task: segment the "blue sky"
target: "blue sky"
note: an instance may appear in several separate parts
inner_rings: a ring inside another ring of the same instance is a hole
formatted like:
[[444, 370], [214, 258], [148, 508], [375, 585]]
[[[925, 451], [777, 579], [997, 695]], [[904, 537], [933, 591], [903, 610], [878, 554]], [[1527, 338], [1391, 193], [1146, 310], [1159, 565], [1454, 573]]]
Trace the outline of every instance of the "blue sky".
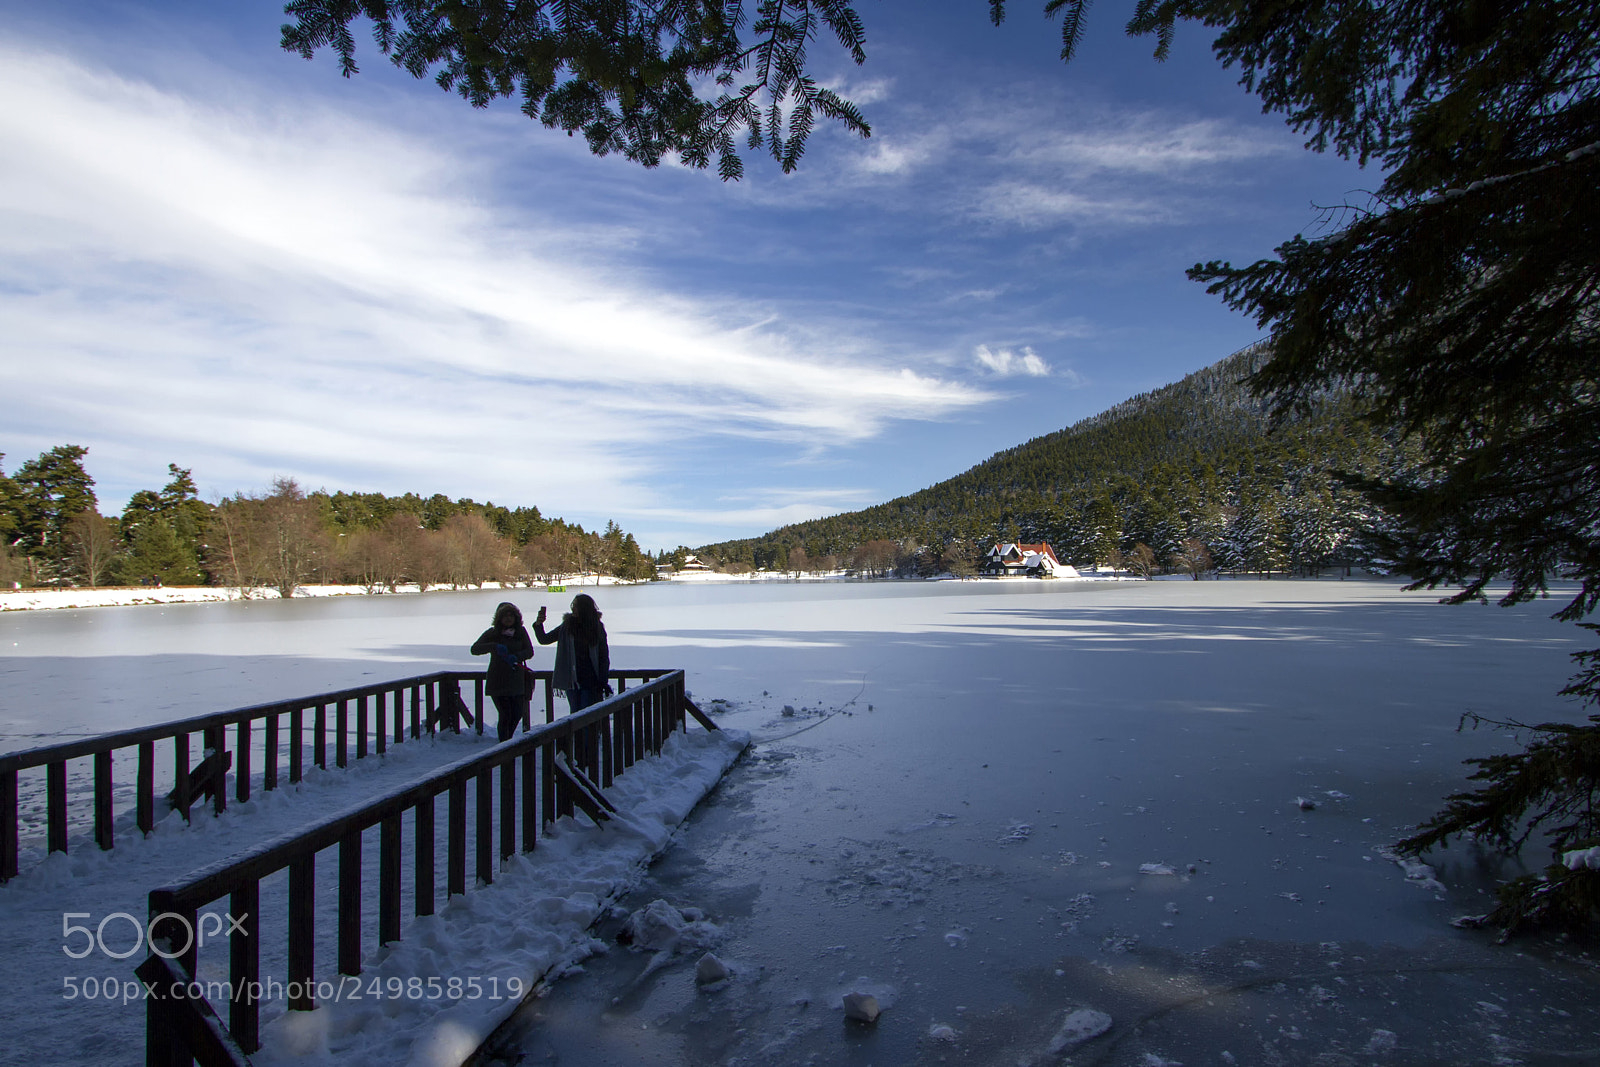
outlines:
[[1381, 180], [1335, 157], [1313, 155], [1211, 58], [1204, 30], [1184, 26], [1166, 64], [1121, 32], [1130, 5], [1095, 6], [1080, 57], [1062, 66], [1057, 27], [1025, 0], [995, 30], [982, 0], [863, 0], [869, 60], [859, 69], [825, 39], [812, 46], [818, 75], [864, 107], [872, 138], [822, 128], [793, 176], [756, 157], [737, 185], [670, 164], [650, 172], [525, 119], [509, 103], [482, 111], [394, 69], [368, 45], [359, 77], [343, 80], [330, 54], [309, 63], [278, 49], [281, 4], [257, 1], [39, 4], [0, 2], [0, 371], [6, 384], [0, 443], [7, 471], [57, 443], [85, 444], [104, 512], [118, 512], [131, 492], [164, 484], [169, 461], [190, 468], [207, 498], [264, 488], [280, 474], [311, 488], [442, 493], [539, 509], [594, 528], [613, 518], [649, 548], [704, 544], [883, 501], [950, 477], [989, 456], [1183, 376], [1255, 340], [1261, 332], [1182, 275], [1198, 259], [1254, 260]]

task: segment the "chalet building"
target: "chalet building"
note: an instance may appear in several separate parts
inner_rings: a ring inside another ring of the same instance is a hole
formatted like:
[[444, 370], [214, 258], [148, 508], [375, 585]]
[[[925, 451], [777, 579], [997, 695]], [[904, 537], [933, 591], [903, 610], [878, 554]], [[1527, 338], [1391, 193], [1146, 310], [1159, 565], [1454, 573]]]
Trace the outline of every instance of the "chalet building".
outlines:
[[1060, 563], [1048, 543], [996, 543], [985, 555], [983, 573], [992, 575], [1038, 577], [1076, 577], [1075, 569]]

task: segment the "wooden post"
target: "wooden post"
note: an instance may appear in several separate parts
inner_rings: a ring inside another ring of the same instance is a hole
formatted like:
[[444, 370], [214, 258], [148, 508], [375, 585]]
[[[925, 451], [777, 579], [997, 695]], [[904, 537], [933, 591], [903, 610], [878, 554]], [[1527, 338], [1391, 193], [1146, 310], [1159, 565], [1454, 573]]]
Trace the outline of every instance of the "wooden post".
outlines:
[[269, 791], [276, 790], [278, 775], [279, 723], [279, 712], [275, 710], [267, 715], [265, 720], [264, 759], [263, 769], [264, 777], [264, 790]]
[[112, 762], [113, 753], [109, 750], [94, 754], [94, 833], [96, 842], [101, 850], [111, 850], [114, 846], [112, 789], [113, 785]]
[[435, 845], [435, 828], [434, 824], [435, 796], [428, 796], [419, 800], [415, 808], [415, 842], [414, 903], [416, 916], [434, 915]]
[[[176, 905], [172, 894], [156, 889], [149, 894], [149, 911], [146, 928], [148, 944], [153, 947], [161, 942], [165, 957], [176, 961], [190, 977], [196, 974], [198, 943], [197, 913], [195, 908]], [[186, 946], [180, 952], [179, 945]]]
[[535, 848], [538, 824], [538, 796], [536, 788], [536, 753], [530, 749], [521, 756], [522, 774], [522, 826], [523, 852], [531, 852]]
[[517, 822], [516, 813], [516, 782], [517, 760], [511, 759], [500, 765], [500, 816], [499, 820], [500, 858], [503, 861], [511, 857], [516, 851], [515, 835]]
[[494, 875], [492, 781], [492, 768], [486, 768], [476, 775], [476, 820], [475, 831], [476, 875], [480, 885], [492, 884]]
[[401, 814], [395, 814], [382, 820], [380, 828], [379, 899], [379, 945], [401, 940], [401, 918], [400, 909], [402, 876], [401, 853]]
[[427, 724], [428, 734], [433, 735], [436, 731], [436, 724], [435, 720], [436, 710], [436, 686], [432, 681], [425, 685], [426, 700]]
[[349, 731], [348, 710], [348, 699], [340, 699], [336, 705], [335, 752], [336, 766], [340, 768], [347, 768], [348, 758], [348, 735]]
[[411, 734], [414, 739], [420, 738], [422, 730], [422, 717], [421, 713], [422, 701], [422, 687], [415, 684], [412, 688], [411, 715]]
[[303, 708], [297, 706], [290, 710], [290, 732], [289, 779], [291, 783], [297, 783], [302, 780], [303, 764]]
[[358, 760], [366, 758], [368, 746], [368, 696], [363, 694], [356, 698], [356, 718], [357, 722], [356, 731], [356, 756]]
[[185, 1003], [181, 1008], [173, 1009], [173, 998], [159, 994], [170, 992], [172, 983], [194, 979], [197, 964], [196, 909], [177, 906], [170, 893], [155, 889], [148, 895], [147, 940], [152, 949], [161, 944], [162, 954], [153, 953], [139, 969], [140, 977], [151, 980], [144, 968], [154, 963], [162, 969], [164, 979], [150, 983], [159, 993], [147, 999], [147, 1063], [187, 1067], [193, 1062], [190, 1045], [183, 1032], [180, 1013], [185, 1009], [204, 1013], [209, 1006], [203, 998]]
[[386, 692], [380, 690], [374, 696], [375, 727], [374, 732], [375, 747], [378, 754], [386, 753], [387, 743], [387, 709]]
[[359, 975], [361, 971], [361, 830], [352, 830], [345, 833], [339, 843], [337, 961], [338, 974]]
[[544, 690], [545, 696], [545, 719], [546, 723], [553, 722], [555, 717], [554, 704], [554, 691], [550, 684], [547, 683]]
[[484, 679], [479, 678], [474, 680], [474, 689], [475, 695], [474, 712], [476, 716], [477, 728], [477, 734], [483, 734], [484, 715]]
[[66, 792], [66, 765], [64, 759], [49, 763], [47, 769], [47, 839], [49, 852], [66, 852], [68, 847]]
[[14, 768], [0, 772], [0, 882], [4, 882], [16, 876], [18, 872], [20, 844], [18, 819], [19, 810], [18, 773]]
[[138, 744], [138, 764], [136, 786], [136, 824], [142, 834], [147, 835], [153, 831], [154, 817], [154, 742], [146, 741]]
[[236, 729], [236, 746], [238, 751], [236, 770], [236, 798], [242, 803], [249, 800], [251, 793], [251, 746], [252, 724], [251, 719], [243, 719], [238, 722]]
[[617, 764], [617, 773], [622, 773], [632, 764], [633, 738], [632, 720], [634, 715], [631, 703], [618, 711], [615, 716], [618, 734], [617, 745], [618, 749]]
[[[570, 791], [565, 789], [556, 789], [556, 816], [572, 816], [574, 812]], [[569, 765], [573, 762], [573, 734], [569, 732], [555, 741], [555, 748], [557, 752], [565, 756]], [[554, 770], [554, 762], [552, 757], [552, 773]]]
[[314, 757], [315, 766], [326, 770], [326, 705], [319, 704], [315, 706], [313, 733]]
[[557, 795], [554, 768], [555, 745], [553, 741], [547, 740], [538, 746], [541, 764], [543, 822], [553, 822], [558, 816], [556, 802]]
[[229, 928], [232, 1001], [230, 1008], [229, 1028], [234, 1039], [247, 1054], [259, 1049], [260, 987], [260, 957], [259, 882], [251, 879], [231, 892], [228, 914], [233, 921]]
[[466, 810], [465, 783], [457, 781], [451, 784], [449, 792], [447, 838], [447, 896], [465, 893], [465, 844]]
[[616, 713], [609, 714], [598, 724], [599, 744], [600, 749], [601, 783], [602, 788], [609, 788], [614, 782], [613, 766], [614, 756], [613, 732], [615, 727]]
[[154, 991], [145, 998], [146, 1020], [145, 1067], [193, 1067], [193, 1058], [181, 1036], [171, 1009], [169, 998], [162, 995], [169, 972], [167, 961], [156, 955], [149, 955], [135, 972]]
[[227, 769], [226, 736], [224, 727], [207, 727], [204, 732], [204, 748], [210, 750], [207, 758], [215, 758], [216, 774], [215, 788], [212, 795], [214, 814], [220, 815], [226, 808], [226, 783]]
[[174, 766], [175, 772], [174, 805], [186, 822], [190, 821], [189, 760], [189, 742], [187, 733], [174, 734]]
[[308, 1011], [316, 1007], [313, 996], [315, 943], [315, 853], [308, 853], [290, 862], [289, 870], [288, 947], [288, 1010]]

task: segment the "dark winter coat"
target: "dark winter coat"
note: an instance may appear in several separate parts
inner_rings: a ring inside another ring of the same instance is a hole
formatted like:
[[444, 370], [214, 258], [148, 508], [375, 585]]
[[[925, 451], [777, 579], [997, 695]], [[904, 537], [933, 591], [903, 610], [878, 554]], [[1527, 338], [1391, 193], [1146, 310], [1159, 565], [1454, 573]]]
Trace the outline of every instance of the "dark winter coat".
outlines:
[[[495, 626], [488, 629], [473, 643], [470, 650], [472, 655], [489, 655], [485, 693], [490, 696], [528, 696], [524, 685], [522, 663], [534, 655], [533, 643], [521, 620], [520, 611], [508, 603], [502, 603], [496, 610], [496, 618], [508, 607], [517, 614], [518, 623], [509, 633]], [[506, 653], [497, 652], [497, 646], [505, 646]]]
[[579, 689], [601, 689], [607, 684], [610, 665], [607, 635], [603, 623], [597, 621], [598, 642], [580, 649], [574, 639], [574, 631], [565, 620], [550, 631], [545, 631], [541, 623], [535, 620], [535, 632], [540, 644], [557, 643], [557, 649], [551, 684], [553, 689], [569, 692]]

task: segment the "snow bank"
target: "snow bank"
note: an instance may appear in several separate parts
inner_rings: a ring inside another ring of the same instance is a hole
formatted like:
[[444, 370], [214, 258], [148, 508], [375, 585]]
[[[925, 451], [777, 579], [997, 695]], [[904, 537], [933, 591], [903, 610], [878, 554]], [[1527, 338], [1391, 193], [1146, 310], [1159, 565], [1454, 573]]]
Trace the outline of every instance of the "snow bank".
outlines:
[[1562, 863], [1570, 870], [1577, 870], [1582, 868], [1600, 870], [1600, 846], [1585, 849], [1569, 851], [1563, 854]]
[[434, 916], [413, 920], [398, 943], [368, 953], [359, 986], [309, 1012], [285, 1013], [280, 1004], [264, 1005], [263, 1014], [278, 1009], [262, 1030], [263, 1048], [252, 1057], [259, 1066], [319, 1063], [455, 1067], [514, 1010], [521, 996], [542, 977], [607, 949], [587, 932], [615, 900], [637, 883], [651, 860], [669, 845], [674, 829], [717, 782], [749, 742], [746, 732], [726, 730], [673, 734], [660, 757], [636, 764], [607, 791], [620, 812], [603, 828], [563, 818], [542, 837], [534, 854], [519, 854], [504, 865], [494, 884], [454, 898]]
[[[39, 588], [0, 591], [0, 611], [47, 609], [70, 609], [96, 607], [237, 601], [242, 599], [279, 600], [276, 590], [250, 589], [248, 597], [234, 587], [180, 586], [168, 587]], [[318, 584], [298, 586], [295, 592], [295, 598], [380, 595], [391, 595], [387, 589], [374, 592], [361, 585]], [[556, 579], [550, 584], [573, 586], [623, 585], [634, 583], [609, 576], [588, 574]], [[543, 592], [546, 587], [487, 582], [481, 588], [487, 590], [504, 589]], [[394, 593], [416, 595], [421, 591], [417, 585], [399, 585]], [[459, 591], [447, 586], [432, 586], [429, 591], [450, 592]]]

